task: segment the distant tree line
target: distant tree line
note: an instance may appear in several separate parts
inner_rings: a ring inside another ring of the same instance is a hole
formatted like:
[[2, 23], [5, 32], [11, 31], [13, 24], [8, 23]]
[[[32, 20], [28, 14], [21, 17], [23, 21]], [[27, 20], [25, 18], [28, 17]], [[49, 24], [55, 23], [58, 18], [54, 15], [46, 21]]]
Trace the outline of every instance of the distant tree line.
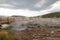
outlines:
[[60, 12], [56, 12], [47, 14], [40, 16], [43, 18], [60, 18]]

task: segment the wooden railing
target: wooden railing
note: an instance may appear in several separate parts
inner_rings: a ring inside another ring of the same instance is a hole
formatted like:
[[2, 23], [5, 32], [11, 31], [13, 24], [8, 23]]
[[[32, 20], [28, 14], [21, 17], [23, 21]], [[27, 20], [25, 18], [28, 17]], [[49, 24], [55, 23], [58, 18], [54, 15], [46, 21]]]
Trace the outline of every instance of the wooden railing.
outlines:
[[15, 19], [9, 18], [8, 18], [5, 20], [0, 21], [0, 25], [5, 24], [9, 24], [15, 21], [13, 20]]

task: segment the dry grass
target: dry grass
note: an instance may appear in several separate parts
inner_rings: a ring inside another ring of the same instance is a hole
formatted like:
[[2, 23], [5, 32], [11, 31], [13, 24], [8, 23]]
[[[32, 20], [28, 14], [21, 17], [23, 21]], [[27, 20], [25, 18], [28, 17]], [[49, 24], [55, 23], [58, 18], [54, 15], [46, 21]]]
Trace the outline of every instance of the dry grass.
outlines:
[[16, 40], [13, 34], [10, 30], [4, 30], [0, 29], [0, 40]]

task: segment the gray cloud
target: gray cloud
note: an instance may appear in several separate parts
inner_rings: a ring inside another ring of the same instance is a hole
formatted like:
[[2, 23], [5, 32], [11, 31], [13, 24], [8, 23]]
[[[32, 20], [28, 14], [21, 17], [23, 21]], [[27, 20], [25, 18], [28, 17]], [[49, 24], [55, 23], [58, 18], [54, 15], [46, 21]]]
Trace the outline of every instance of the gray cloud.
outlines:
[[44, 8], [42, 9], [50, 8], [50, 4], [51, 6], [53, 4], [57, 1], [59, 0], [47, 0], [46, 4], [44, 4], [41, 8], [41, 9]]
[[[1, 3], [0, 7], [8, 8], [17, 9], [27, 9], [39, 11], [44, 9], [49, 8], [49, 6], [56, 2], [57, 1], [59, 0], [45, 0], [46, 2], [46, 3], [42, 5], [44, 6], [39, 7], [35, 7], [35, 4], [39, 2], [40, 1], [42, 0], [0, 0], [0, 5]], [[1, 4], [8, 4], [8, 6], [4, 6]], [[9, 7], [9, 5], [10, 5], [10, 6]], [[11, 7], [12, 6], [14, 7]]]

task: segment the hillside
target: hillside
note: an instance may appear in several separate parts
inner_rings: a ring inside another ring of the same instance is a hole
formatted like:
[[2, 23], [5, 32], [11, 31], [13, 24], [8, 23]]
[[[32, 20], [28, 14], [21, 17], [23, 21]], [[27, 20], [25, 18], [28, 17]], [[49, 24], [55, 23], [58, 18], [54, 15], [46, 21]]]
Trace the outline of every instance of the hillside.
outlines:
[[60, 18], [60, 12], [56, 12], [47, 14], [40, 16], [43, 18]]

